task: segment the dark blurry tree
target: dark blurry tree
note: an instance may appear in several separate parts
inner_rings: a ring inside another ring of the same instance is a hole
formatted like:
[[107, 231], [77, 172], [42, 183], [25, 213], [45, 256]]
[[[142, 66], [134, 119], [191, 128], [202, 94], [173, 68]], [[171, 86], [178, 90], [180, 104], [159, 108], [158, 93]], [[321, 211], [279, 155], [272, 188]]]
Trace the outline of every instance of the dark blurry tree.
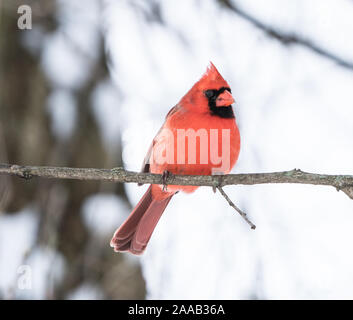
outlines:
[[[40, 63], [41, 51], [44, 45], [44, 36], [56, 32], [60, 24], [56, 15], [58, 3], [53, 0], [20, 1], [6, 0], [1, 1], [0, 34], [0, 162], [81, 167], [112, 167], [122, 165], [119, 141], [116, 152], [107, 152], [102, 140], [91, 106], [91, 94], [100, 83], [109, 79], [104, 43], [104, 38], [100, 33], [100, 38], [97, 58], [93, 61], [89, 78], [78, 88], [72, 90], [77, 106], [78, 120], [71, 138], [63, 141], [54, 136], [50, 127], [51, 123], [46, 106], [49, 94], [56, 88], [46, 77]], [[70, 292], [84, 283], [90, 283], [101, 289], [104, 294], [103, 298], [121, 299], [136, 298], [144, 298], [145, 294], [144, 282], [138, 265], [130, 262], [122, 255], [114, 254], [108, 244], [110, 239], [96, 239], [90, 234], [82, 220], [81, 207], [87, 197], [101, 191], [113, 192], [127, 201], [122, 184], [111, 183], [49, 180], [39, 180], [23, 183], [19, 179], [0, 176], [0, 211], [14, 216], [17, 211], [29, 206], [35, 207], [40, 217], [36, 245], [47, 246], [60, 252], [66, 258], [66, 270], [63, 281], [53, 288], [47, 288], [47, 298], [64, 299]], [[18, 16], [17, 8], [25, 3], [31, 6], [33, 27], [43, 31], [39, 52], [30, 52], [23, 43], [30, 30], [20, 30], [17, 25]]]

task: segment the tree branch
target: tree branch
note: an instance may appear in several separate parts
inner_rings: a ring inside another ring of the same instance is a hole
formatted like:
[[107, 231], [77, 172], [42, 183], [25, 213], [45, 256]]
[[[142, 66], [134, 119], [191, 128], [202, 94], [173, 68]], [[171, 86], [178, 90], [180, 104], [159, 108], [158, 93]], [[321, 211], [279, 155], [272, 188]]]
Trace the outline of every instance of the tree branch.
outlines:
[[[338, 191], [342, 190], [353, 200], [353, 175], [337, 175], [317, 174], [304, 172], [298, 169], [289, 171], [266, 173], [234, 174], [206, 176], [170, 175], [165, 180], [166, 184], [171, 185], [180, 185], [209, 186], [214, 188], [223, 187], [229, 185], [248, 185], [278, 183], [286, 183], [305, 184], [329, 186], [335, 187]], [[62, 179], [91, 180], [95, 180], [128, 183], [151, 184], [163, 184], [162, 174], [140, 173], [125, 170], [122, 168], [106, 169], [84, 168], [53, 167], [35, 166], [23, 166], [7, 164], [0, 164], [0, 175], [13, 175], [28, 179], [35, 177]]]
[[293, 33], [289, 33], [281, 31], [262, 22], [229, 0], [219, 0], [219, 3], [228, 9], [232, 11], [238, 15], [269, 36], [285, 45], [289, 46], [294, 44], [302, 46], [314, 52], [319, 55], [324, 57], [336, 63], [341, 66], [353, 71], [353, 61], [348, 61], [340, 57], [335, 54], [324, 49], [312, 42]]

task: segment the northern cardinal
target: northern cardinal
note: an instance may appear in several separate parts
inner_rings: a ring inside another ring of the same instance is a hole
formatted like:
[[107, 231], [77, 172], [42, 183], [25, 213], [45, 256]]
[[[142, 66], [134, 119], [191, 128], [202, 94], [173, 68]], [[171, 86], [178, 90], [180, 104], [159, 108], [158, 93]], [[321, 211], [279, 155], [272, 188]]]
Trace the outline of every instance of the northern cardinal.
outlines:
[[[232, 106], [234, 102], [229, 85], [223, 78], [211, 61], [203, 76], [169, 112], [162, 127], [154, 139], [144, 160], [142, 171], [159, 174], [200, 175], [208, 175], [220, 173], [228, 174], [237, 161], [240, 149], [240, 137]], [[190, 193], [199, 188], [195, 186], [150, 185], [147, 191], [126, 220], [115, 233], [110, 244], [117, 251], [128, 251], [134, 254], [138, 255], [143, 253], [158, 222], [166, 207], [175, 193], [182, 191]]]

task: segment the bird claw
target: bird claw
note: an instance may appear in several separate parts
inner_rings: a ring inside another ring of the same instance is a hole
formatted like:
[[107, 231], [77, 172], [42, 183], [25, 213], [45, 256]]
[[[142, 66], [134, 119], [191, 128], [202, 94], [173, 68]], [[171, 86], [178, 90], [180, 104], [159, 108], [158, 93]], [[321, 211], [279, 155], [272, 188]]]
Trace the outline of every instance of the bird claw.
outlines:
[[172, 173], [167, 170], [164, 170], [162, 176], [163, 189], [161, 190], [166, 191], [167, 191], [167, 179], [172, 176]]

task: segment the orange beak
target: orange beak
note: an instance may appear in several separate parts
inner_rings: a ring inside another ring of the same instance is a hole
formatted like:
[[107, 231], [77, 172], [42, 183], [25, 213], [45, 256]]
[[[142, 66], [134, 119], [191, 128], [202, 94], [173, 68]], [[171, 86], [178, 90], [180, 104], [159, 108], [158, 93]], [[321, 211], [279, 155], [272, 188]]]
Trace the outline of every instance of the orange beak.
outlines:
[[229, 106], [235, 102], [235, 101], [231, 94], [228, 90], [225, 90], [224, 92], [220, 94], [216, 100], [216, 106], [219, 107]]

